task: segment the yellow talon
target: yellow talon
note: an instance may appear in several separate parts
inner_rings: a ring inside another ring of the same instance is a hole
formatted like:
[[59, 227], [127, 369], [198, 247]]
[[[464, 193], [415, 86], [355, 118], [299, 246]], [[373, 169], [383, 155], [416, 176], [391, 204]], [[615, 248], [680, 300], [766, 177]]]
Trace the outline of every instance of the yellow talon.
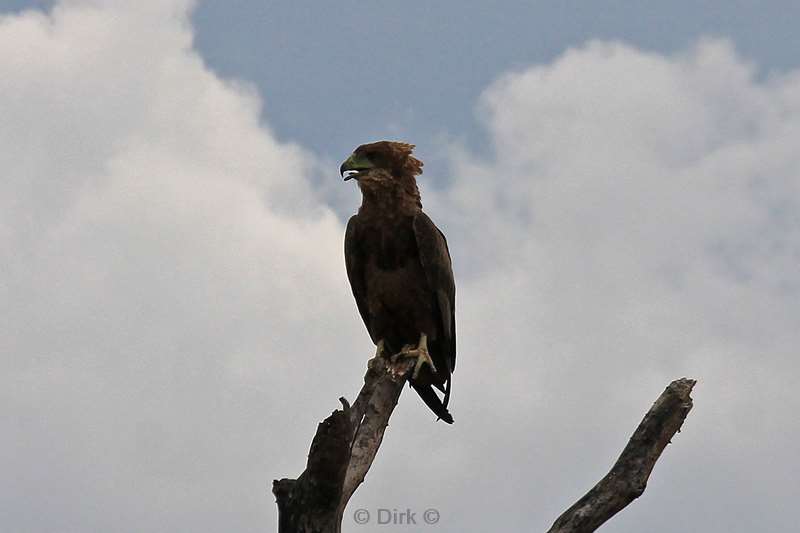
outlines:
[[416, 348], [412, 348], [411, 345], [404, 346], [403, 349], [392, 357], [392, 361], [394, 362], [401, 357], [412, 357], [417, 358], [412, 376], [412, 380], [417, 378], [421, 369], [424, 364], [428, 364], [433, 372], [437, 372], [436, 368], [429, 353], [427, 345], [427, 335], [422, 333], [418, 344]]

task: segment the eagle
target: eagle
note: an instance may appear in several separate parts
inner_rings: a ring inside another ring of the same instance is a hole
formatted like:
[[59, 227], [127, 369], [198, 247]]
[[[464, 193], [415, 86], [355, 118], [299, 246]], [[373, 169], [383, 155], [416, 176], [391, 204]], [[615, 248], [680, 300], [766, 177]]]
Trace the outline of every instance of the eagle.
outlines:
[[[357, 213], [348, 220], [344, 243], [347, 274], [358, 309], [376, 349], [376, 357], [417, 358], [408, 383], [440, 420], [453, 424], [453, 418], [447, 408], [451, 390], [451, 377], [455, 367], [456, 351], [455, 320], [455, 286], [450, 254], [445, 236], [422, 210], [421, 199], [415, 176], [421, 174], [423, 163], [412, 155], [414, 145], [401, 142], [381, 141], [359, 146], [340, 166], [340, 175], [347, 181], [352, 179], [357, 182], [362, 195], [362, 203]], [[434, 387], [443, 394], [442, 398], [434, 391]]]

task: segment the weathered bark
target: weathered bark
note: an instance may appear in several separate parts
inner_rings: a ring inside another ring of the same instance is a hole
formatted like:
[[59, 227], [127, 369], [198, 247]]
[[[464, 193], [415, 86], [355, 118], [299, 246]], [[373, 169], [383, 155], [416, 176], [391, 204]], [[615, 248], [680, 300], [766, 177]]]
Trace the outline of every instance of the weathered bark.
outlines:
[[340, 398], [343, 408], [334, 412], [319, 424], [310, 449], [306, 469], [297, 479], [282, 479], [273, 481], [273, 493], [276, 498], [279, 516], [278, 533], [339, 533], [344, 510], [351, 496], [362, 482], [376, 455], [388, 423], [414, 362], [412, 359], [402, 359], [395, 364], [382, 357], [370, 360], [362, 389], [351, 407], [344, 398]]
[[[404, 359], [395, 364], [384, 358], [375, 358], [370, 361], [362, 389], [351, 407], [344, 398], [340, 398], [344, 408], [335, 411], [319, 424], [310, 449], [306, 469], [297, 479], [274, 480], [273, 487], [279, 513], [278, 533], [340, 533], [344, 510], [354, 492], [363, 481], [380, 447], [386, 427], [414, 363], [412, 359]], [[696, 381], [684, 378], [672, 382], [660, 396], [646, 415], [609, 473], [593, 488], [557, 519], [548, 533], [585, 533], [593, 531], [643, 493], [653, 467], [671, 438], [678, 432], [692, 405], [690, 393]]]
[[608, 474], [587, 493], [557, 519], [548, 533], [586, 533], [594, 531], [644, 492], [650, 474], [665, 447], [679, 430], [692, 407], [691, 391], [697, 381], [684, 378], [672, 382], [659, 397], [644, 418]]

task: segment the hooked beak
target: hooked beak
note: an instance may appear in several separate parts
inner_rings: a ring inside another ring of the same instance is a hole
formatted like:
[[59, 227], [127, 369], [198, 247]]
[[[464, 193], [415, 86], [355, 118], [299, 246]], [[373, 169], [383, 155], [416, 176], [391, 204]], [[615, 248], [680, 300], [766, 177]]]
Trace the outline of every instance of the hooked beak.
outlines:
[[[359, 172], [370, 169], [375, 167], [367, 157], [356, 155], [354, 152], [348, 159], [344, 161], [340, 167], [340, 175], [344, 177], [344, 182], [354, 178], [358, 180]], [[344, 174], [349, 171], [353, 171], [346, 176]]]

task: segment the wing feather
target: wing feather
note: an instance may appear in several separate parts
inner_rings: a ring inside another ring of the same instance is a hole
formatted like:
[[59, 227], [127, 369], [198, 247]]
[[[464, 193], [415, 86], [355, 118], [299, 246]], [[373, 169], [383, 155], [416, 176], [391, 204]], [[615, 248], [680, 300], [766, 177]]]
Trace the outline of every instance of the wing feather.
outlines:
[[444, 337], [445, 357], [449, 364], [449, 372], [453, 371], [455, 367], [456, 352], [455, 317], [455, 285], [450, 254], [445, 236], [425, 213], [421, 212], [413, 219], [413, 224], [420, 260], [429, 285], [434, 292], [440, 315], [442, 330]]
[[368, 309], [367, 296], [367, 286], [364, 274], [365, 257], [360, 244], [358, 215], [356, 214], [349, 219], [346, 230], [344, 246], [346, 269], [348, 277], [355, 300], [360, 314], [373, 342], [377, 343], [371, 327], [371, 322]]

